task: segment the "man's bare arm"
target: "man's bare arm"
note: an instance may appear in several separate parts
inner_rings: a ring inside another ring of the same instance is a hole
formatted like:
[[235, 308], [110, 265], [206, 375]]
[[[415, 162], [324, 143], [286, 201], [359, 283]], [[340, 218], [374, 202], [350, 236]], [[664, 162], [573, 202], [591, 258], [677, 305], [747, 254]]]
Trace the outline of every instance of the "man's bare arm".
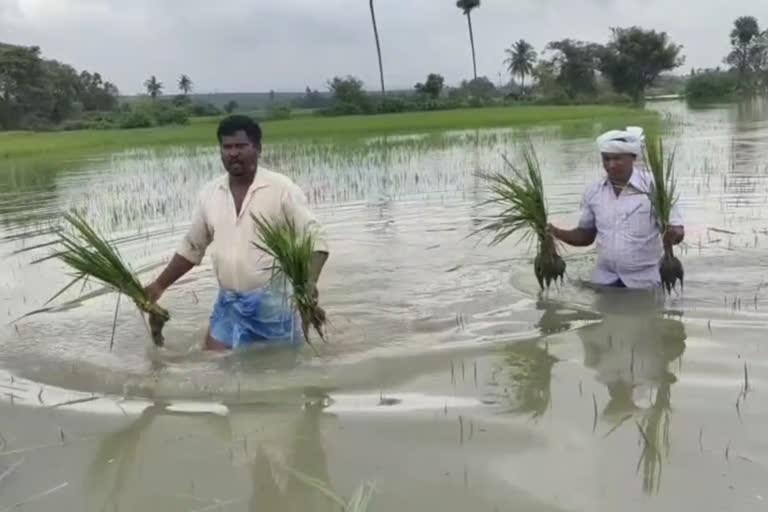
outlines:
[[591, 245], [595, 240], [597, 232], [593, 229], [579, 228], [568, 230], [564, 230], [551, 225], [549, 227], [549, 232], [557, 239], [567, 244], [578, 247], [585, 247]]
[[196, 265], [177, 253], [175, 253], [170, 262], [161, 273], [145, 290], [149, 293], [151, 301], [156, 301], [165, 291]]

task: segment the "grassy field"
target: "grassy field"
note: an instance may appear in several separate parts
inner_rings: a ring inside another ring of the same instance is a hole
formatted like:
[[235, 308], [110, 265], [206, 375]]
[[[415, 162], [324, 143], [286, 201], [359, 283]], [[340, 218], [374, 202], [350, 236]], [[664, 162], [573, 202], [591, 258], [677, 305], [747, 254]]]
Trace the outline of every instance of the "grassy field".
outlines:
[[[607, 106], [527, 106], [515, 107], [452, 110], [435, 112], [413, 112], [397, 114], [324, 118], [303, 116], [295, 119], [262, 123], [265, 143], [291, 139], [359, 138], [364, 136], [484, 128], [546, 124], [562, 124], [576, 122], [603, 122], [607, 128], [622, 127], [630, 123], [645, 123], [658, 119], [657, 113], [650, 111]], [[23, 132], [0, 133], [0, 166], [3, 159], [56, 155], [63, 153], [102, 152], [133, 148], [179, 145], [216, 145], [215, 132], [219, 118], [197, 118], [188, 125], [129, 130], [97, 130], [41, 133]]]

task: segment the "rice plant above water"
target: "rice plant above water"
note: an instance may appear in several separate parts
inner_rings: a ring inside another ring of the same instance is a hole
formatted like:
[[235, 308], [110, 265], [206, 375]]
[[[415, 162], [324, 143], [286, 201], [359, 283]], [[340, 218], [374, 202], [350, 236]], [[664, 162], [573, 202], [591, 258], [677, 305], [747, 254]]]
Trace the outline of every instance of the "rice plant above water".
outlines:
[[490, 222], [477, 231], [493, 233], [492, 245], [499, 244], [513, 234], [520, 234], [521, 240], [536, 241], [537, 251], [534, 263], [534, 272], [541, 289], [549, 288], [553, 282], [562, 281], [566, 270], [566, 263], [558, 253], [555, 239], [547, 232], [548, 214], [539, 162], [532, 144], [523, 148], [524, 169], [515, 166], [504, 156], [504, 160], [511, 173], [478, 173], [480, 177], [486, 180], [492, 197], [483, 203], [502, 207], [501, 211], [492, 215]]
[[140, 311], [148, 314], [151, 336], [155, 345], [162, 346], [164, 341], [162, 329], [171, 316], [165, 309], [151, 301], [140, 281], [132, 270], [124, 261], [115, 247], [91, 227], [83, 217], [76, 213], [65, 213], [64, 218], [74, 229], [74, 234], [60, 226], [55, 232], [58, 237], [58, 244], [64, 248], [54, 253], [51, 257], [60, 260], [75, 271], [73, 280], [47, 301], [51, 302], [77, 283], [93, 279], [131, 299]]
[[[645, 158], [653, 177], [649, 197], [653, 211], [658, 223], [659, 229], [662, 235], [669, 229], [673, 209], [678, 199], [676, 181], [673, 170], [675, 156], [674, 151], [665, 159], [662, 138], [649, 138], [645, 150]], [[663, 286], [668, 294], [675, 290], [678, 280], [682, 291], [684, 284], [684, 271], [681, 261], [674, 255], [672, 246], [665, 243], [662, 258], [660, 262], [660, 277]]]
[[287, 216], [275, 221], [262, 217], [258, 218], [251, 213], [259, 239], [252, 244], [274, 259], [279, 274], [285, 277], [292, 285], [292, 301], [301, 318], [303, 335], [306, 342], [312, 346], [309, 336], [309, 325], [313, 327], [325, 343], [324, 327], [326, 323], [326, 313], [318, 304], [315, 293], [315, 284], [311, 278], [311, 264], [315, 250], [315, 234], [310, 232], [303, 232], [296, 225], [295, 221]]

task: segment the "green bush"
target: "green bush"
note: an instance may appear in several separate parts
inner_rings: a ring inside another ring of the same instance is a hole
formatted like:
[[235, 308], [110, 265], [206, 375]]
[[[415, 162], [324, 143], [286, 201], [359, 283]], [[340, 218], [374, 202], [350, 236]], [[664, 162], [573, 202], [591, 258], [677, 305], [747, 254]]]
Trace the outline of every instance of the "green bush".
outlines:
[[286, 104], [281, 104], [273, 103], [269, 105], [267, 113], [267, 120], [283, 120], [291, 118], [291, 107]]
[[148, 128], [153, 126], [153, 119], [151, 115], [143, 109], [133, 109], [122, 117], [119, 122], [119, 128], [124, 129]]
[[696, 74], [690, 78], [686, 85], [685, 92], [687, 99], [691, 101], [703, 101], [728, 100], [735, 96], [737, 92], [739, 83], [737, 79], [730, 73], [719, 71], [707, 71]]
[[189, 113], [187, 109], [183, 107], [169, 107], [165, 105], [161, 106], [158, 105], [155, 109], [154, 116], [156, 125], [167, 125], [171, 124], [182, 125], [188, 124], [189, 120]]

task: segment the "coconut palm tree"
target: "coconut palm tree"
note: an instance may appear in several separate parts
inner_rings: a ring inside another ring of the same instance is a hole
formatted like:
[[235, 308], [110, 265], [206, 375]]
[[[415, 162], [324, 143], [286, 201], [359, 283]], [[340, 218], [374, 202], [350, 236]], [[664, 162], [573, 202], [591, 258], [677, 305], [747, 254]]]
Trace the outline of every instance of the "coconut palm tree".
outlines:
[[522, 39], [513, 44], [511, 48], [505, 50], [508, 57], [504, 62], [507, 66], [508, 71], [513, 76], [520, 76], [521, 80], [521, 89], [524, 89], [525, 77], [532, 74], [537, 57], [537, 53], [533, 47], [526, 41]]
[[376, 45], [377, 50], [381, 85], [382, 97], [386, 96], [385, 95], [385, 91], [384, 76], [381, 50], [380, 43], [377, 26], [375, 15], [374, 0], [370, 0], [369, 2], [372, 21]]
[[153, 75], [143, 83], [145, 87], [149, 96], [154, 100], [160, 95], [162, 94], [163, 84], [157, 80], [157, 78]]
[[473, 62], [474, 79], [477, 79], [477, 71], [476, 60], [471, 17], [471, 11], [476, 8], [480, 8], [480, 0], [457, 0], [456, 6], [463, 11], [463, 14], [467, 16]]
[[178, 88], [185, 97], [192, 91], [193, 87], [193, 83], [189, 76], [185, 74], [182, 74], [179, 79], [178, 84]]

